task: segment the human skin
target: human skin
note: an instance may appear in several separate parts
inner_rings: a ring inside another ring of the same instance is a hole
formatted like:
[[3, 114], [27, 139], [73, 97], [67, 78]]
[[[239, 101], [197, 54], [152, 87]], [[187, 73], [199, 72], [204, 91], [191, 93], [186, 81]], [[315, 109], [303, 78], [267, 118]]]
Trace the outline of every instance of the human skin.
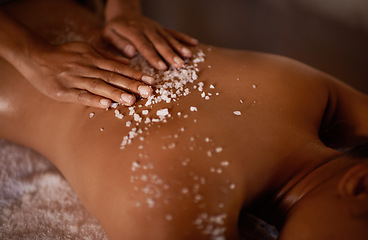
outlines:
[[[200, 45], [206, 55], [206, 61], [200, 64], [199, 81], [203, 82], [205, 91], [214, 93], [209, 100], [203, 99], [192, 83], [188, 85], [192, 93], [171, 103], [159, 103], [147, 108], [151, 111], [148, 116], [154, 117], [156, 110], [167, 108], [172, 116], [167, 121], [153, 124], [143, 133], [144, 141], [136, 139], [124, 149], [120, 149], [121, 140], [130, 130], [124, 123], [132, 118], [124, 106], [117, 107], [126, 116], [121, 120], [114, 117], [114, 109], [106, 110], [53, 101], [37, 91], [13, 68], [3, 59], [0, 64], [0, 137], [29, 147], [41, 153], [57, 166], [86, 207], [100, 222], [110, 239], [211, 239], [214, 235], [202, 233], [210, 224], [216, 229], [226, 228], [225, 234], [217, 234], [228, 239], [241, 239], [242, 211], [254, 212], [279, 227], [281, 239], [330, 239], [333, 233], [337, 239], [367, 239], [365, 207], [367, 203], [367, 191], [356, 186], [367, 177], [366, 159], [352, 160], [335, 149], [358, 144], [362, 137], [368, 137], [368, 98], [333, 78], [310, 67], [283, 57], [253, 52], [222, 49]], [[7, 8], [11, 12], [45, 37], [50, 38], [43, 29], [64, 29], [63, 15], [67, 12], [82, 34], [87, 38], [98, 32], [99, 26], [89, 12], [68, 1], [54, 1], [55, 8], [50, 9], [43, 1], [23, 1]], [[329, 137], [338, 131], [333, 126], [344, 121], [344, 128], [332, 142]], [[138, 159], [142, 167], [132, 171], [132, 164]], [[42, 16], [43, 21], [38, 21], [30, 7], [37, 10], [37, 16]], [[154, 193], [144, 191], [149, 184]], [[190, 112], [192, 105], [198, 108], [197, 112]], [[234, 115], [233, 111], [241, 111], [241, 116]], [[217, 153], [213, 150], [219, 147], [223, 150]], [[363, 174], [352, 174], [357, 169]], [[173, 143], [175, 147], [163, 149]], [[144, 176], [149, 177], [149, 181], [144, 181]], [[210, 149], [213, 155], [206, 154]], [[141, 99], [136, 105], [144, 103]], [[198, 223], [201, 219], [203, 228]]]

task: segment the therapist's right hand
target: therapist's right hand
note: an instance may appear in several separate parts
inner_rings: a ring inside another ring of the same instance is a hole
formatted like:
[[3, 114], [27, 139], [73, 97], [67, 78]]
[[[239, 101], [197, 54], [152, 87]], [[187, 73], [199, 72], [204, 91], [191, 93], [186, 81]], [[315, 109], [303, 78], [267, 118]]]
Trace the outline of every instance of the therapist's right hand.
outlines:
[[127, 106], [133, 105], [136, 100], [136, 95], [146, 98], [152, 94], [153, 90], [150, 86], [155, 82], [153, 78], [141, 72], [130, 68], [122, 58], [120, 62], [117, 58], [107, 58], [95, 50], [92, 46], [87, 43], [81, 42], [73, 42], [55, 46], [42, 44], [29, 50], [28, 56], [18, 69], [30, 82], [30, 83], [40, 91], [51, 98], [63, 102], [71, 102], [93, 107], [102, 108], [108, 108], [112, 101], [120, 103]]

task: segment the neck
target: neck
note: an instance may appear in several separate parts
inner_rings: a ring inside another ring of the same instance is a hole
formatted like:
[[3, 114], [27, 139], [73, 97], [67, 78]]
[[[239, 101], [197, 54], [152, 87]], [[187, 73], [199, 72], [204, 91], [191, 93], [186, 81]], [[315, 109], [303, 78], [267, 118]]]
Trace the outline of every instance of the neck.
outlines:
[[290, 171], [289, 179], [283, 184], [279, 188], [269, 199], [270, 199], [257, 214], [258, 215], [270, 223], [279, 227], [283, 225], [284, 219], [290, 209], [303, 198], [314, 189], [340, 171], [342, 166], [338, 160], [338, 158], [342, 153], [319, 144], [318, 144], [314, 146], [307, 147], [292, 159], [288, 159], [289, 163], [285, 163], [285, 166], [294, 166], [297, 158], [299, 163], [295, 171]]

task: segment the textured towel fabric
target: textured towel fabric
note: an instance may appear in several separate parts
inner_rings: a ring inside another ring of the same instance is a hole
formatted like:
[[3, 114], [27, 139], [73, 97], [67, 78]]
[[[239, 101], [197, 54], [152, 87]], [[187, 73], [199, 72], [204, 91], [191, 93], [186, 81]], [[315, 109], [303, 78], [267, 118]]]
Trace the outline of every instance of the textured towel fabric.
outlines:
[[33, 239], [37, 240], [56, 239], [107, 239], [101, 227], [98, 223], [85, 209], [78, 200], [77, 197], [59, 171], [48, 161], [38, 154], [28, 149], [0, 139], [0, 239]]

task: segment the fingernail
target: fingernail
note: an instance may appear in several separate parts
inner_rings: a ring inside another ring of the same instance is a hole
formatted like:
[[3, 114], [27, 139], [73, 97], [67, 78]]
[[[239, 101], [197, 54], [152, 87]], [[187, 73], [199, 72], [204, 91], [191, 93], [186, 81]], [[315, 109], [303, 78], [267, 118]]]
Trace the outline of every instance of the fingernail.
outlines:
[[181, 51], [182, 51], [182, 54], [186, 57], [190, 57], [192, 54], [190, 50], [188, 48], [184, 47], [183, 47]]
[[161, 70], [165, 70], [167, 68], [166, 64], [162, 61], [159, 61], [158, 63], [159, 67]]
[[132, 57], [135, 55], [136, 51], [134, 47], [135, 46], [129, 45], [127, 45], [126, 47], [125, 45], [124, 52], [127, 56]]
[[146, 83], [150, 85], [151, 85], [155, 82], [154, 78], [150, 76], [145, 75], [143, 76], [142, 76], [141, 80]]
[[175, 55], [174, 60], [177, 65], [177, 67], [181, 67], [184, 63], [184, 62], [180, 57], [176, 56]]
[[153, 90], [151, 87], [143, 85], [142, 85], [138, 87], [138, 90], [141, 96], [144, 97], [148, 97], [152, 94]]
[[122, 93], [121, 96], [121, 98], [125, 103], [130, 105], [133, 104], [134, 98], [132, 95], [126, 93]]
[[110, 105], [109, 100], [105, 99], [101, 99], [100, 102], [101, 105], [105, 106], [109, 106]]
[[193, 38], [191, 38], [191, 42], [193, 45], [197, 45], [199, 42], [197, 39]]

